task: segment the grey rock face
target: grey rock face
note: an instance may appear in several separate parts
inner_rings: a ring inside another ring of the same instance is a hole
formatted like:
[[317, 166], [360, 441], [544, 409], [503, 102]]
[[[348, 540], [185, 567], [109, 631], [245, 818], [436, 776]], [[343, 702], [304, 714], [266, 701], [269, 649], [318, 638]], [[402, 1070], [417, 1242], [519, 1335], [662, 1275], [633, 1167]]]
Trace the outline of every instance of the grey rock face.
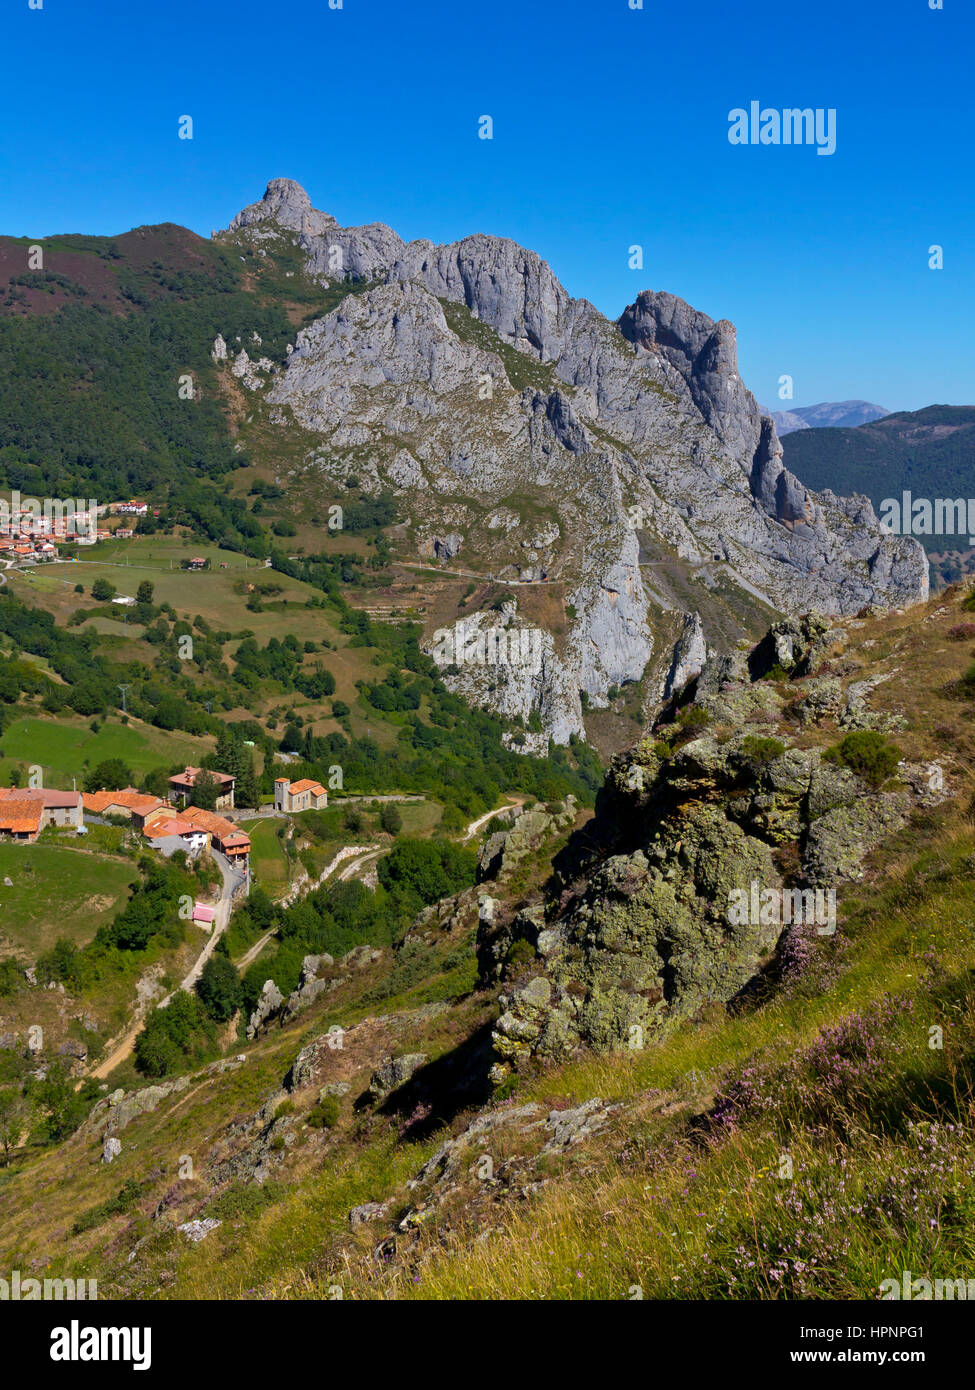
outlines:
[[[781, 613], [854, 614], [869, 604], [902, 606], [927, 597], [927, 563], [917, 541], [883, 534], [869, 500], [811, 493], [784, 465], [774, 421], [760, 409], [738, 374], [736, 330], [664, 292], [644, 291], [613, 324], [585, 300], [572, 300], [543, 259], [507, 239], [477, 234], [446, 246], [402, 241], [386, 226], [343, 228], [291, 180], [275, 179], [262, 200], [237, 215], [229, 231], [239, 238], [297, 237], [310, 273], [331, 282], [352, 274], [366, 283], [300, 332], [293, 353], [272, 371], [240, 352], [233, 368], [248, 388], [264, 392], [274, 421], [296, 420], [323, 441], [307, 464], [330, 486], [344, 478], [350, 450], [367, 492], [394, 489], [416, 536], [430, 538], [441, 562], [449, 564], [463, 544], [465, 566], [515, 580], [563, 583], [567, 602], [565, 631], [544, 633], [544, 673], [450, 677], [451, 688], [504, 714], [540, 712], [544, 731], [519, 745], [527, 751], [583, 733], [580, 691], [594, 708], [605, 704], [608, 687], [644, 679], [663, 625], [669, 637], [686, 612], [684, 651], [675, 654], [669, 687], [698, 662], [702, 643], [718, 644], [706, 605], [686, 602], [686, 586], [659, 594], [644, 563], [644, 546], [685, 570], [682, 578], [732, 584], [749, 606], [757, 599]], [[550, 515], [540, 524], [510, 504], [514, 495], [543, 499]]]
[[249, 1020], [246, 1031], [246, 1035], [249, 1039], [253, 1039], [262, 1025], [279, 1009], [283, 1002], [283, 996], [273, 980], [268, 979], [264, 985], [256, 1006]]
[[672, 365], [688, 385], [692, 398], [704, 420], [737, 457], [754, 457], [760, 437], [761, 416], [757, 405], [737, 373], [736, 329], [727, 319], [716, 323], [672, 294], [644, 291], [617, 321], [622, 335], [642, 353], [659, 356]]
[[562, 340], [570, 298], [543, 259], [508, 239], [476, 234], [451, 245], [437, 247], [426, 241], [411, 242], [391, 268], [392, 279], [421, 284], [434, 295], [463, 303], [514, 347], [548, 362], [555, 357]]
[[341, 228], [334, 217], [313, 208], [305, 190], [292, 179], [277, 178], [271, 180], [262, 199], [242, 210], [231, 222], [228, 232], [250, 232], [259, 239], [276, 233], [279, 228], [296, 234], [309, 255], [309, 268], [323, 278], [340, 280], [346, 275], [370, 277], [392, 263], [403, 247], [401, 239], [387, 227], [378, 224], [352, 229]]
[[433, 538], [432, 543], [433, 552], [438, 559], [449, 560], [453, 558], [460, 552], [463, 542], [463, 538], [459, 533], [453, 532], [445, 536], [437, 536]]
[[667, 700], [703, 670], [708, 656], [707, 646], [699, 613], [685, 615], [682, 632], [675, 646], [670, 670], [664, 684], [662, 699]]
[[540, 712], [543, 730], [525, 732], [522, 747], [529, 752], [544, 752], [550, 736], [558, 743], [567, 743], [572, 735], [584, 735], [581, 700], [570, 661], [558, 653], [553, 636], [542, 628], [530, 628], [519, 620], [514, 601], [498, 613], [475, 612], [470, 618], [459, 619], [450, 629], [438, 630], [424, 646], [441, 667], [444, 684], [454, 693], [462, 694], [472, 705], [488, 705], [509, 719], [521, 718], [526, 726], [534, 709]]

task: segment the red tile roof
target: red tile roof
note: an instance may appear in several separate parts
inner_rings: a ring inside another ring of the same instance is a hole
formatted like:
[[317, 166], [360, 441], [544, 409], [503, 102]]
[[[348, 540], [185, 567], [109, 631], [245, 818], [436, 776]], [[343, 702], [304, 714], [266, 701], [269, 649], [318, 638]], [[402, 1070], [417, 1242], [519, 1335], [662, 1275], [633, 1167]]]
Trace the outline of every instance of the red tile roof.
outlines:
[[142, 832], [147, 838], [156, 839], [171, 836], [182, 836], [203, 833], [202, 828], [180, 818], [169, 818], [154, 815], [148, 819]]
[[35, 798], [14, 799], [5, 797], [0, 804], [0, 831], [11, 833], [24, 833], [35, 834], [39, 832], [43, 808], [40, 802]]
[[102, 790], [92, 793], [84, 793], [83, 802], [85, 810], [93, 814], [102, 814], [111, 806], [118, 806], [129, 810], [140, 816], [146, 817], [155, 810], [173, 810], [168, 804], [157, 797], [139, 792], [132, 787], [121, 790]]
[[[184, 772], [176, 774], [169, 779], [169, 784], [191, 790], [203, 770], [198, 767], [187, 766]], [[222, 785], [232, 783], [236, 780], [232, 775], [216, 772], [210, 772], [209, 775]]]
[[218, 814], [189, 805], [183, 814], [184, 818], [217, 838], [225, 845], [231, 845], [235, 847], [250, 846], [249, 837], [234, 824]]
[[317, 796], [325, 794], [325, 789], [318, 783], [309, 779], [304, 779], [291, 784], [289, 790], [292, 795], [311, 791]]
[[37, 788], [8, 788], [0, 787], [0, 803], [11, 800], [35, 800], [40, 802], [43, 807], [49, 809], [77, 807], [81, 800], [81, 794], [53, 789]]

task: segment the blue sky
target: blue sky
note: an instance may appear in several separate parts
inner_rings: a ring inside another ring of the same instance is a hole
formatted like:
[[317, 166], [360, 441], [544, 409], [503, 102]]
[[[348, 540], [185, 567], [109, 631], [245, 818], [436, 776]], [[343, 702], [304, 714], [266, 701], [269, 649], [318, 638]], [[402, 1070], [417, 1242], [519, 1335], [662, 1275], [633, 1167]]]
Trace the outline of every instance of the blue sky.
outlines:
[[[644, 288], [670, 290], [712, 316], [738, 325], [741, 374], [762, 403], [777, 409], [779, 376], [794, 378], [794, 405], [862, 397], [894, 409], [975, 401], [972, 346], [975, 305], [972, 52], [975, 27], [970, 0], [945, 0], [942, 12], [922, 0], [822, 0], [801, 4], [644, 0], [640, 11], [624, 0], [347, 0], [335, 11], [324, 0], [43, 0], [42, 10], [9, 0], [4, 7], [0, 229], [9, 234], [116, 233], [142, 223], [174, 220], [207, 235], [261, 195], [268, 177], [292, 176], [345, 225], [384, 220], [403, 236], [448, 241], [477, 230], [510, 236], [542, 253], [571, 293], [586, 296], [613, 318]], [[754, 100], [766, 107], [836, 108], [837, 149], [826, 158], [807, 146], [732, 146], [728, 113]], [[927, 268], [931, 244], [944, 246], [944, 270]], [[479, 116], [494, 120], [494, 140], [477, 139]], [[177, 122], [192, 115], [194, 140], [177, 139]], [[628, 268], [628, 248], [643, 247], [643, 270]]]

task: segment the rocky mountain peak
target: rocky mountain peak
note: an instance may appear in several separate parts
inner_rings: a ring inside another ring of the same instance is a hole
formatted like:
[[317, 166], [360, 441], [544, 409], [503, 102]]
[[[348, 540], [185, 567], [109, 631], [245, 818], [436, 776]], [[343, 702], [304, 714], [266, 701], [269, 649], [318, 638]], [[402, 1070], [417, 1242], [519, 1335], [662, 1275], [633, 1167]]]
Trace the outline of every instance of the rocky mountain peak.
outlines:
[[[884, 534], [867, 501], [811, 492], [784, 466], [775, 426], [739, 377], [735, 325], [710, 317], [669, 292], [645, 290], [614, 324], [585, 299], [572, 299], [543, 257], [507, 238], [477, 233], [446, 245], [403, 240], [384, 224], [345, 228], [313, 207], [300, 184], [277, 178], [260, 201], [237, 215], [229, 230], [252, 242], [296, 232], [308, 273], [324, 284], [346, 284], [346, 298], [300, 330], [293, 353], [267, 384], [266, 400], [275, 424], [294, 420], [322, 441], [308, 465], [338, 484], [354, 456], [356, 476], [373, 496], [391, 490], [419, 540], [450, 533], [469, 571], [511, 587], [515, 626], [532, 625], [531, 612], [550, 612], [552, 627], [540, 632], [539, 662], [498, 680], [493, 671], [462, 669], [447, 682], [477, 702], [528, 718], [540, 710], [543, 729], [530, 732], [521, 746], [567, 740], [582, 729], [582, 695], [591, 709], [605, 708], [621, 687], [640, 682], [648, 707], [682, 668], [681, 640], [697, 651], [745, 636], [760, 613], [855, 613], [865, 606], [911, 603], [927, 596], [927, 565], [916, 541]], [[521, 585], [550, 586], [533, 599]]]
[[287, 178], [274, 178], [269, 181], [262, 199], [246, 207], [233, 218], [227, 230], [232, 232], [270, 222], [276, 223], [279, 227], [306, 235], [317, 235], [336, 224], [334, 217], [313, 208], [307, 191], [297, 181]]
[[644, 290], [616, 321], [624, 337], [640, 352], [661, 358], [670, 364], [686, 382], [696, 406], [723, 443], [741, 457], [753, 458], [760, 441], [761, 410], [739, 376], [737, 358], [737, 332], [730, 320], [715, 321], [671, 293]]

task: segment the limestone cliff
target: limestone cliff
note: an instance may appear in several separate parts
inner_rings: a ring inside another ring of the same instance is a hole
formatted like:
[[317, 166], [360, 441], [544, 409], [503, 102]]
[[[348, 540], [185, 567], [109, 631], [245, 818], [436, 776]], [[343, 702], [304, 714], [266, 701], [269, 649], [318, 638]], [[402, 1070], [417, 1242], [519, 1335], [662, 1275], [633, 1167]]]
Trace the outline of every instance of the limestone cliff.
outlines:
[[[350, 288], [335, 308], [301, 328], [288, 358], [258, 378], [249, 364], [245, 384], [264, 392], [270, 419], [283, 429], [295, 421], [320, 441], [301, 466], [329, 490], [353, 467], [369, 491], [395, 493], [418, 555], [431, 552], [447, 563], [463, 549], [463, 566], [505, 584], [560, 584], [565, 597], [566, 627], [545, 631], [545, 679], [530, 684], [513, 672], [514, 689], [468, 672], [450, 678], [465, 694], [472, 681], [489, 704], [540, 710], [545, 734], [563, 742], [580, 728], [579, 698], [598, 709], [612, 688], [644, 680], [647, 707], [712, 645], [720, 649], [778, 613], [853, 614], [867, 605], [903, 605], [927, 597], [927, 565], [916, 541], [884, 534], [868, 500], [812, 493], [784, 467], [773, 421], [763, 414], [738, 374], [735, 330], [666, 293], [643, 291], [613, 324], [584, 299], [571, 299], [544, 260], [508, 239], [477, 234], [446, 246], [403, 241], [382, 223], [344, 229], [291, 180], [274, 179], [262, 200], [239, 213], [223, 237], [264, 247], [284, 238], [299, 247], [307, 271], [325, 286]], [[692, 613], [701, 632], [685, 629]]]

